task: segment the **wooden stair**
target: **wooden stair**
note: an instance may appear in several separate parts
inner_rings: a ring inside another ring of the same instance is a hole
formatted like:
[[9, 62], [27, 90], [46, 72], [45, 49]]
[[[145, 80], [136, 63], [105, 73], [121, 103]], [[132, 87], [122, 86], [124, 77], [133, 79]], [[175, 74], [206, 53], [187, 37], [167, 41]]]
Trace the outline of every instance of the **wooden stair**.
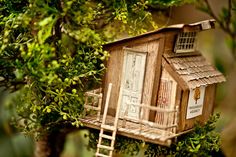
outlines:
[[[95, 156], [98, 157], [112, 157], [113, 152], [114, 148], [116, 135], [117, 131], [119, 116], [120, 106], [120, 102], [121, 96], [119, 97], [116, 114], [113, 125], [107, 125], [106, 122], [107, 115], [109, 103], [111, 93], [112, 85], [110, 82], [108, 89], [105, 105], [105, 107], [102, 120], [100, 132], [99, 136], [99, 140], [97, 146], [97, 150]], [[105, 141], [109, 141], [109, 145], [105, 145], [104, 143], [101, 143]], [[108, 134], [108, 132], [110, 133], [112, 134]]]

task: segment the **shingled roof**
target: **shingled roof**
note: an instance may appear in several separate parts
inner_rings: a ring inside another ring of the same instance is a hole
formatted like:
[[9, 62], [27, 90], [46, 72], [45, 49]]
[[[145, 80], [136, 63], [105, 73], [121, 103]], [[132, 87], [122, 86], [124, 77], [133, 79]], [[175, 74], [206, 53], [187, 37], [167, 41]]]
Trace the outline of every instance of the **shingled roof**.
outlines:
[[166, 60], [175, 72], [182, 78], [189, 88], [193, 89], [194, 88], [202, 86], [207, 85], [224, 82], [226, 80], [222, 73], [217, 70], [208, 62], [206, 60], [202, 55], [197, 55], [195, 56], [191, 56], [171, 57], [165, 57]]

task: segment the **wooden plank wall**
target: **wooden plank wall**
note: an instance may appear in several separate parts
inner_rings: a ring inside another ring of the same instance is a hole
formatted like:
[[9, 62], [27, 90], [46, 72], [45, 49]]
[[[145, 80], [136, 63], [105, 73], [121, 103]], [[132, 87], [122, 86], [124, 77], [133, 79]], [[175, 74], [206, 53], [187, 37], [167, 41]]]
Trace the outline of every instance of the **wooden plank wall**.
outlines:
[[111, 98], [109, 104], [108, 116], [109, 115], [115, 115], [116, 107], [118, 100], [119, 91], [121, 78], [123, 62], [123, 58], [124, 56], [122, 47], [118, 47], [117, 49], [113, 49], [113, 50], [109, 52], [110, 54], [109, 60], [108, 60], [106, 65], [107, 67], [104, 79], [103, 85], [104, 91], [103, 91], [104, 93], [102, 105], [102, 112], [104, 109], [105, 99], [106, 93], [107, 95], [108, 85], [110, 83], [112, 83]]
[[174, 52], [175, 42], [177, 38], [178, 33], [182, 31], [186, 32], [193, 31], [198, 31], [200, 30], [200, 26], [194, 27], [190, 27], [186, 26], [185, 25], [184, 30], [175, 30], [169, 31], [165, 33], [166, 38], [164, 39], [166, 39], [165, 42], [165, 53], [172, 53]]
[[[176, 93], [175, 104], [176, 106], [174, 107], [178, 106], [179, 109], [178, 113], [179, 111], [179, 115], [182, 115], [180, 114], [181, 110], [182, 107], [181, 102], [183, 95], [183, 91], [179, 85], [177, 83], [177, 89]], [[178, 124], [176, 132], [180, 132], [178, 131], [181, 130], [181, 122], [180, 124], [181, 120], [179, 116], [177, 123]]]
[[170, 31], [166, 33], [165, 36], [165, 42], [164, 53], [173, 53], [174, 48], [175, 44], [176, 36], [177, 38], [178, 31]]
[[205, 93], [204, 104], [202, 112], [202, 115], [198, 116], [194, 118], [188, 119], [186, 119], [187, 109], [188, 101], [188, 97], [189, 91], [184, 91], [183, 94], [181, 104], [180, 115], [179, 128], [178, 132], [184, 131], [189, 129], [193, 128], [196, 122], [200, 122], [202, 124], [206, 122], [209, 118], [211, 114], [212, 115], [214, 107], [214, 101], [215, 97], [216, 85], [214, 84], [212, 85], [208, 85], [206, 88]]
[[203, 122], [203, 123], [207, 121], [212, 114], [214, 109], [214, 104], [216, 89], [216, 84], [211, 84], [213, 85], [209, 85], [206, 89], [205, 93], [207, 93], [207, 95], [205, 97], [204, 101], [203, 114], [201, 118], [201, 122]]
[[148, 52], [147, 57], [145, 73], [143, 88], [142, 101], [142, 103], [147, 104], [151, 104], [152, 99], [152, 95], [154, 83], [155, 76], [156, 72], [156, 68], [160, 68], [158, 67], [157, 66], [157, 59], [159, 46], [159, 42], [157, 41], [152, 41], [147, 43], [141, 44], [136, 46], [136, 45], [131, 47], [131, 48], [140, 50], [145, 52], [146, 51]]
[[[198, 121], [201, 123], [202, 123], [206, 122], [211, 114], [212, 114], [213, 110], [215, 95], [216, 85], [210, 85], [206, 87], [204, 103], [203, 111], [202, 115], [199, 116], [191, 119], [186, 120], [187, 109], [189, 94], [189, 90], [184, 90], [179, 87], [181, 86], [178, 86], [177, 97], [179, 97], [179, 94], [181, 94], [181, 98], [177, 98], [176, 99], [176, 104], [177, 104], [179, 99], [180, 99], [180, 110], [179, 125], [177, 131], [178, 132], [180, 132], [193, 128], [195, 123]], [[174, 43], [176, 39], [176, 35], [178, 34], [178, 31], [170, 31], [165, 34], [165, 39], [164, 52], [165, 54], [169, 54], [173, 53]], [[175, 72], [170, 69], [169, 65], [164, 66], [167, 70], [169, 72], [173, 75], [175, 79], [178, 78], [174, 76]], [[182, 87], [185, 87], [185, 85], [183, 81], [182, 80], [178, 80], [178, 83], [182, 83]], [[186, 30], [184, 31], [188, 31], [190, 30]], [[194, 28], [189, 28], [192, 29]]]
[[[142, 43], [138, 43], [132, 44], [132, 42], [127, 46], [126, 47], [141, 51], [148, 52], [147, 56], [145, 74], [144, 83], [143, 87], [142, 102], [146, 104], [151, 104], [154, 85], [154, 83], [157, 89], [158, 85], [155, 81], [157, 77], [156, 75], [157, 73], [157, 69], [161, 68], [161, 57], [159, 49], [159, 40], [152, 40], [154, 41], [150, 41]], [[110, 57], [107, 63], [107, 69], [104, 80], [104, 95], [106, 95], [107, 87], [109, 83], [113, 84], [111, 95], [111, 99], [108, 112], [109, 115], [115, 115], [117, 103], [118, 102], [119, 92], [121, 80], [122, 75], [123, 61], [124, 54], [123, 47], [119, 46], [120, 47], [114, 47], [109, 51], [110, 55]], [[103, 101], [103, 107], [104, 105], [104, 99]]]
[[182, 94], [180, 109], [179, 120], [179, 125], [178, 132], [180, 132], [186, 130], [185, 127], [186, 121], [187, 107], [189, 95], [189, 91], [187, 90], [185, 91], [183, 91]]

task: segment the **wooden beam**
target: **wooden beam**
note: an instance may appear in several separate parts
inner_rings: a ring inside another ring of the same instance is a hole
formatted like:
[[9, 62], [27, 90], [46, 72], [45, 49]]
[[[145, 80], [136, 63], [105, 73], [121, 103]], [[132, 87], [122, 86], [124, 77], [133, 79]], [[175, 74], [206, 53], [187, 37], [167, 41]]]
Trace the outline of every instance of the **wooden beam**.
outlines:
[[[153, 87], [152, 96], [151, 105], [155, 106], [157, 105], [158, 95], [160, 80], [161, 76], [161, 72], [162, 68], [161, 69], [162, 61], [162, 56], [164, 52], [164, 45], [165, 39], [164, 37], [166, 36], [163, 36], [163, 37], [159, 39], [159, 45], [158, 54], [156, 59], [155, 74]], [[156, 114], [154, 111], [150, 111], [149, 118], [150, 121], [154, 121], [155, 117], [155, 113]]]
[[179, 122], [179, 128], [178, 132], [181, 132], [186, 130], [184, 129], [188, 126], [184, 126], [186, 125], [186, 117], [188, 102], [189, 95], [189, 91], [187, 90], [188, 91], [183, 91], [182, 96], [181, 104], [180, 107]]
[[177, 73], [169, 64], [165, 59], [162, 59], [162, 64], [163, 66], [169, 74], [173, 77], [183, 90], [189, 90], [189, 88], [187, 84], [183, 79], [183, 78], [180, 77], [178, 73], [177, 75]]

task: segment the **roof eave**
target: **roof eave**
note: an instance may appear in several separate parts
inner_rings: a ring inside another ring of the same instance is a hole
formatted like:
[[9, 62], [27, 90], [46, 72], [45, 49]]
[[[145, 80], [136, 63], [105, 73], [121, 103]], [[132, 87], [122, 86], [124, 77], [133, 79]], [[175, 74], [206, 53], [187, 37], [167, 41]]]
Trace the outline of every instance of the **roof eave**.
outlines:
[[200, 26], [201, 29], [199, 31], [207, 30], [210, 29], [215, 28], [215, 21], [214, 19], [210, 19], [208, 20], [200, 21], [195, 23], [187, 24], [177, 24], [164, 27], [160, 28], [156, 30], [147, 32], [136, 36], [130, 37], [119, 39], [115, 41], [109, 42], [103, 45], [104, 47], [108, 47], [114, 44], [117, 44], [123, 42], [129, 41], [133, 39], [144, 37], [148, 35], [150, 35], [163, 32], [166, 31], [174, 30], [177, 29], [177, 30], [179, 29], [183, 29], [185, 27], [193, 27]]

